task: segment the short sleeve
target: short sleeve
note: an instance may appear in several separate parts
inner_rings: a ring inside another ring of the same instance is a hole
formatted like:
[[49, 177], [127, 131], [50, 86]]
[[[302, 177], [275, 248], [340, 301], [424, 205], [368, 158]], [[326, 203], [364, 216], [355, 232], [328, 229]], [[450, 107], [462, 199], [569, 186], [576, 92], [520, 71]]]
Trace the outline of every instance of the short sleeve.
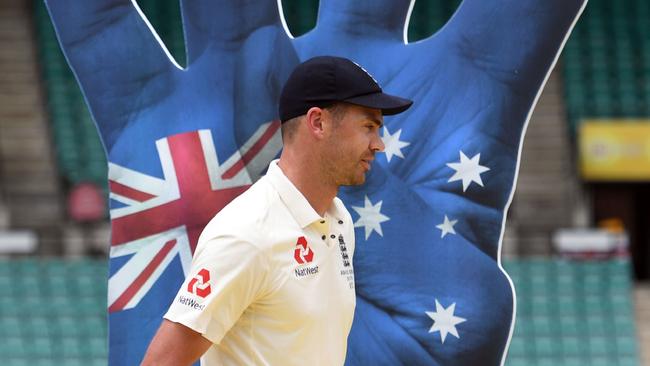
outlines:
[[190, 271], [164, 318], [184, 325], [200, 333], [211, 342], [218, 344], [226, 333], [240, 317], [246, 308], [264, 293], [268, 271], [268, 261], [265, 255], [257, 246], [231, 235], [220, 235], [200, 244], [194, 257]]

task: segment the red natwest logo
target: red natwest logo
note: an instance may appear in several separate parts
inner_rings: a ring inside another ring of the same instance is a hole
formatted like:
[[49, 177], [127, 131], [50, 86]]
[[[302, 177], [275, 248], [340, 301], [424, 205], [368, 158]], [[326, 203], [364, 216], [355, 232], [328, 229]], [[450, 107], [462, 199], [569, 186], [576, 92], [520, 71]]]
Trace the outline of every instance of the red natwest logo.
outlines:
[[314, 254], [310, 247], [308, 245], [307, 241], [305, 237], [301, 236], [298, 239], [294, 253], [294, 257], [296, 261], [300, 264], [308, 263], [312, 262]]
[[210, 279], [210, 274], [207, 269], [203, 268], [198, 273], [189, 283], [187, 289], [188, 292], [195, 294], [200, 297], [204, 298], [211, 293], [211, 288], [209, 283]]

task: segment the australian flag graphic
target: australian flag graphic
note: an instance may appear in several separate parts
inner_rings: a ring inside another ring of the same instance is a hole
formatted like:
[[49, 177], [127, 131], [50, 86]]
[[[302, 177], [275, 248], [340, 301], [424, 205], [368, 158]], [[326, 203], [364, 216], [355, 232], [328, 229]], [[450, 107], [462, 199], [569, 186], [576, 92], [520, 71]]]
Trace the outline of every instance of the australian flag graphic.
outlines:
[[350, 365], [503, 365], [516, 311], [514, 289], [500, 263], [500, 247], [506, 212], [513, 194], [525, 127], [541, 90], [587, 0], [464, 0], [446, 25], [430, 38], [409, 44], [406, 34], [414, 0], [320, 0], [316, 28], [295, 39], [286, 28], [280, 0], [180, 0], [188, 66], [179, 67], [134, 0], [46, 0], [62, 49], [84, 93], [108, 157], [112, 231], [108, 302], [110, 365], [137, 365], [187, 272], [199, 233], [213, 215], [257, 180], [282, 149], [276, 105], [282, 85], [295, 65], [316, 55], [344, 56], [358, 63], [377, 79], [385, 91], [416, 101], [407, 112], [386, 118], [382, 136], [386, 149], [377, 158], [364, 186], [342, 188], [339, 195], [353, 216], [357, 243], [354, 258], [357, 304], [346, 361]]

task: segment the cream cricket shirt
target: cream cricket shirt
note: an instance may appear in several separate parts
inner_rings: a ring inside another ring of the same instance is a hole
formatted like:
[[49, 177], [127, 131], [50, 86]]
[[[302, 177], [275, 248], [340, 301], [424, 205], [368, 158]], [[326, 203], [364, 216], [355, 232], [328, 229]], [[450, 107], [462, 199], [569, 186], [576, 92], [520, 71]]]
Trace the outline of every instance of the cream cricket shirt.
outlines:
[[274, 160], [270, 165], [267, 174], [218, 213], [209, 223], [200, 236], [190, 272], [165, 316], [169, 320], [183, 324], [199, 332], [213, 344], [201, 359], [203, 365], [342, 365], [345, 359], [347, 339], [352, 322], [355, 305], [354, 279], [352, 261], [355, 246], [353, 225], [350, 214], [339, 199], [335, 198], [324, 217], [319, 216], [304, 197], [283, 173]]

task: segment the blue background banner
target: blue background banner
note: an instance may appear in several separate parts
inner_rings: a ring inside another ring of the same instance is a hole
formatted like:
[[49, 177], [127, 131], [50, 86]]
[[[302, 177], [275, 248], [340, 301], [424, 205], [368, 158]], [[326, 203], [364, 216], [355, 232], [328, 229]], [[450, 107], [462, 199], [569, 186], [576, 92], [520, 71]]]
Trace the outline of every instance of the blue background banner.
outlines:
[[170, 55], [135, 2], [124, 0], [73, 1], [53, 0], [46, 2], [64, 52], [88, 103], [108, 157], [113, 231], [109, 284], [110, 362], [113, 366], [138, 364], [165, 311], [182, 282], [198, 233], [212, 215], [256, 180], [281, 149], [276, 111], [280, 88], [295, 65], [318, 54], [349, 57], [369, 71], [387, 91], [416, 101], [406, 113], [386, 118], [382, 136], [387, 148], [377, 159], [365, 185], [339, 191], [355, 221], [357, 241], [355, 257], [357, 308], [349, 342], [347, 364], [495, 365], [502, 363], [514, 324], [515, 292], [500, 264], [500, 246], [506, 211], [512, 197], [525, 127], [537, 97], [573, 25], [586, 3], [582, 0], [537, 0], [464, 1], [446, 25], [431, 37], [409, 44], [404, 38], [414, 2], [405, 0], [321, 0], [315, 29], [295, 39], [287, 32], [279, 3], [270, 0], [233, 1], [181, 0], [188, 65], [183, 69]]

